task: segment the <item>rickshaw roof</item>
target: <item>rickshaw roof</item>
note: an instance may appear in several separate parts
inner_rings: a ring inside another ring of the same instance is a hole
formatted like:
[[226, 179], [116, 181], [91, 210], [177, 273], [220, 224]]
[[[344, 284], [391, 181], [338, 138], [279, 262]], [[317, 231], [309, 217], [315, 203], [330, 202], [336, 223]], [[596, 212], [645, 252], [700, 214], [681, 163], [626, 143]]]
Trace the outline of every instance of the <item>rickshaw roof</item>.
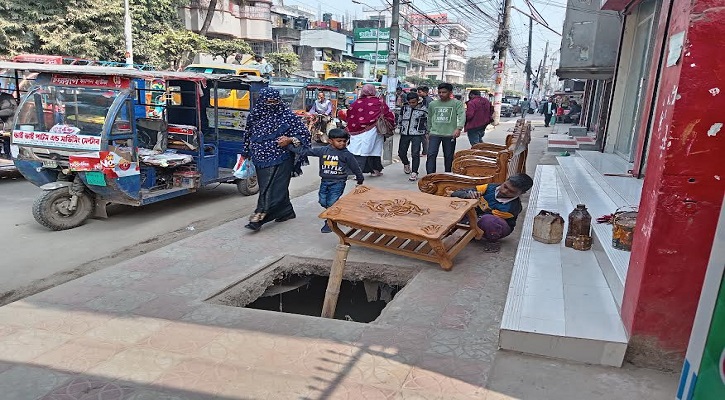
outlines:
[[338, 91], [341, 89], [337, 86], [324, 84], [307, 84], [305, 89], [312, 90], [323, 90]]
[[150, 71], [119, 67], [88, 66], [72, 65], [55, 65], [30, 63], [0, 62], [0, 69], [24, 70], [43, 73], [72, 74], [103, 76], [118, 76], [135, 79], [186, 80], [200, 82], [209, 80], [228, 81], [239, 81], [247, 83], [260, 83], [268, 81], [261, 77], [245, 75], [229, 75], [219, 74], [215, 75], [189, 72], [163, 71]]

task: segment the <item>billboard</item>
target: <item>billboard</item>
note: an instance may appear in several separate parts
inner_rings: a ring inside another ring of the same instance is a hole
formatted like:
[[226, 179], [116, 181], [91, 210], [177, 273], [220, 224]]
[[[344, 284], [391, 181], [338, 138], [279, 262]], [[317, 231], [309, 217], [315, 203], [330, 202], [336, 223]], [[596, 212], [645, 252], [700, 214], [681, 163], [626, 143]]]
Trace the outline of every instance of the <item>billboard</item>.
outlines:
[[353, 33], [355, 42], [363, 43], [366, 42], [376, 42], [376, 40], [385, 41], [390, 40], [390, 28], [355, 28]]

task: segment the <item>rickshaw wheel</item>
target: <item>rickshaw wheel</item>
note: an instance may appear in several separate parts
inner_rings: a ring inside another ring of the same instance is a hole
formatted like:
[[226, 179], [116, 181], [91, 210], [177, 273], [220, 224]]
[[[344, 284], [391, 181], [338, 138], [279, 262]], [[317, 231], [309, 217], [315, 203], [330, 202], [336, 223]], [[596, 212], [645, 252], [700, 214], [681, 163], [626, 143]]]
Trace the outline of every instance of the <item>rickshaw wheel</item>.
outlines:
[[259, 192], [259, 185], [256, 175], [246, 179], [240, 179], [236, 180], [237, 190], [238, 188], [239, 193], [245, 196], [248, 196], [256, 194]]
[[55, 190], [45, 191], [35, 200], [32, 211], [34, 217], [38, 223], [52, 230], [58, 231], [62, 230], [71, 229], [79, 226], [92, 215], [94, 208], [94, 203], [92, 198], [88, 194], [84, 193], [78, 197], [77, 205], [75, 210], [68, 209], [72, 197], [68, 187], [63, 187]]

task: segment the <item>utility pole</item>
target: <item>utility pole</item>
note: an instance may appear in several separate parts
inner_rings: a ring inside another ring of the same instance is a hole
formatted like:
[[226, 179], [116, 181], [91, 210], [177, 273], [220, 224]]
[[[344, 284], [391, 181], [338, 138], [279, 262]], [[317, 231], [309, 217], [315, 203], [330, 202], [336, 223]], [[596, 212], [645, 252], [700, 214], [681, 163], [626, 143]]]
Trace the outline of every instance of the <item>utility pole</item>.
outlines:
[[376, 35], [375, 54], [375, 59], [373, 77], [374, 80], [377, 80], [378, 65], [379, 53], [379, 41], [381, 33], [381, 25], [382, 11], [380, 11], [378, 15], [378, 19]]
[[552, 56], [551, 59], [551, 65], [548, 72], [547, 89], [547, 93], [551, 88], [551, 79], [554, 73], [553, 67], [554, 63], [556, 60], [556, 58]]
[[[388, 81], [387, 85], [388, 99], [388, 103], [394, 105], [390, 108], [393, 108], [395, 103], [395, 92], [398, 84], [397, 77], [397, 69], [398, 53], [400, 33], [399, 21], [400, 17], [400, 0], [393, 0], [391, 13], [392, 17], [390, 32], [388, 55], [388, 66], [387, 71]], [[389, 140], [385, 142], [383, 150], [383, 163], [387, 165], [391, 164], [393, 160], [393, 140]]]
[[531, 98], [531, 80], [532, 70], [531, 66], [532, 48], [532, 37], [533, 19], [529, 16], [529, 32], [528, 39], [527, 60], [525, 69], [526, 79], [526, 97]]
[[132, 24], [129, 6], [129, 0], [124, 0], [124, 10], [125, 14], [124, 19], [124, 30], [126, 49], [125, 55], [127, 67], [132, 69], [134, 64], [133, 57], [132, 32]]
[[494, 93], [494, 125], [498, 125], [500, 121], [501, 106], [503, 95], [503, 80], [505, 75], [506, 53], [508, 51], [509, 29], [512, 0], [504, 0], [504, 6], [502, 22], [499, 31], [499, 36], [497, 42], [499, 46], [498, 63], [496, 67], [496, 77]]
[[[541, 94], [541, 90], [544, 86], [544, 82], [546, 71], [546, 66], [548, 54], [548, 51], [549, 41], [546, 42], [544, 57], [541, 63], [540, 69], [539, 84], [539, 91]], [[541, 70], [543, 66], [544, 70]]]
[[[399, 22], [400, 16], [400, 0], [393, 0], [392, 7], [392, 18], [390, 32], [388, 63], [387, 73], [388, 79], [397, 78], [397, 65], [399, 41]], [[395, 87], [391, 88], [388, 84], [388, 93], [395, 93]]]

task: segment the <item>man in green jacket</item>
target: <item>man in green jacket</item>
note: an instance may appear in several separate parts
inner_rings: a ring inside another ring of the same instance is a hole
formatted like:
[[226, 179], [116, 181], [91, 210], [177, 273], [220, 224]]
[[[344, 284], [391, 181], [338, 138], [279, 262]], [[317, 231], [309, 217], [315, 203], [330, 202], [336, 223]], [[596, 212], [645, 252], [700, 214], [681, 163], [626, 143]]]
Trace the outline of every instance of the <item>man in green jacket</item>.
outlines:
[[436, 165], [438, 152], [441, 144], [443, 148], [444, 162], [445, 172], [451, 172], [456, 140], [460, 135], [465, 123], [465, 111], [464, 104], [460, 101], [453, 98], [453, 86], [448, 83], [441, 83], [438, 87], [438, 91], [439, 99], [431, 102], [428, 106], [428, 114], [427, 127], [430, 135], [428, 153], [426, 163], [426, 171], [428, 174], [436, 172]]

